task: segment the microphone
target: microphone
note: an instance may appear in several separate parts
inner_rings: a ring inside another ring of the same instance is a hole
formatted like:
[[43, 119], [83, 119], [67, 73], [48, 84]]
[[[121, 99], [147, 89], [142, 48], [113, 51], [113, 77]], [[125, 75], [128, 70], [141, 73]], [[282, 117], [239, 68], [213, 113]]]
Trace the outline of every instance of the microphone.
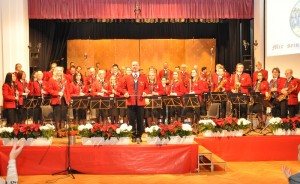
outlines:
[[213, 55], [214, 49], [215, 48], [212, 48], [210, 49], [211, 55]]

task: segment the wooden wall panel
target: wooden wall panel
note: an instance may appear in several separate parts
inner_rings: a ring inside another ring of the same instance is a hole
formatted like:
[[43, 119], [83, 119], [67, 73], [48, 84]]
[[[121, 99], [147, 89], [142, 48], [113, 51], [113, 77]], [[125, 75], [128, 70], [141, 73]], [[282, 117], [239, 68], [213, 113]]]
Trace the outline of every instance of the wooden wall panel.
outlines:
[[[153, 66], [160, 70], [164, 62], [168, 62], [171, 69], [174, 69], [175, 66], [185, 63], [190, 70], [196, 63], [199, 69], [204, 66], [210, 68], [210, 59], [211, 61], [210, 49], [215, 47], [216, 42], [215, 39], [145, 39], [141, 40], [123, 39], [104, 39], [102, 40], [68, 40], [68, 64], [72, 61], [77, 65], [81, 66], [85, 72], [86, 67], [94, 66], [98, 61], [102, 67], [100, 68], [109, 69], [114, 62], [120, 66], [130, 66], [132, 61], [139, 60], [142, 68], [145, 73], [147, 73], [149, 67]], [[215, 65], [215, 55], [212, 56], [212, 71], [214, 71]], [[89, 56], [85, 61], [84, 57], [85, 52]]]

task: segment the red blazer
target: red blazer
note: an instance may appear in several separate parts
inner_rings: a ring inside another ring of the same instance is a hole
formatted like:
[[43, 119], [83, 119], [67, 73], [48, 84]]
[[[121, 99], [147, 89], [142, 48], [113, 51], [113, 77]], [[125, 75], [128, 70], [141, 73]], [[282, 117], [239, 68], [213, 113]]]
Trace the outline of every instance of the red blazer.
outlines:
[[[241, 93], [246, 93], [248, 96], [249, 91], [248, 93], [248, 89], [251, 85], [251, 79], [250, 75], [246, 73], [242, 73], [240, 77], [240, 81], [241, 85], [240, 90], [241, 88]], [[235, 88], [235, 75], [237, 74], [233, 74], [231, 75], [230, 84], [230, 88], [231, 90]]]
[[157, 91], [159, 96], [165, 95], [169, 95], [170, 93], [170, 86], [168, 85], [163, 86], [160, 82], [157, 86]]
[[[296, 85], [298, 85], [297, 89], [293, 90], [293, 92], [291, 92], [288, 96], [288, 105], [298, 105], [298, 95], [300, 87], [299, 88], [300, 82], [299, 84], [299, 79], [293, 77], [289, 83], [288, 86], [288, 90], [290, 90], [292, 88], [296, 87]], [[287, 81], [287, 79], [283, 79], [280, 81], [278, 81], [278, 94], [282, 94], [281, 91], [282, 89], [286, 87]]]
[[[261, 82], [260, 85], [260, 94], [261, 92], [264, 96], [266, 92], [269, 92], [269, 83], [265, 80]], [[253, 91], [255, 91], [255, 89], [254, 89], [257, 83], [257, 82], [256, 80], [253, 84]]]
[[[91, 91], [92, 96], [98, 96], [98, 93], [102, 91], [102, 89], [103, 87], [106, 91], [108, 88], [108, 84], [105, 80], [102, 87], [102, 82], [101, 82], [97, 80], [98, 81], [96, 81], [92, 84]], [[104, 96], [108, 96], [108, 93], [104, 93]]]
[[[160, 70], [158, 74], [158, 80], [161, 81], [161, 80], [164, 76], [164, 71], [166, 70], [162, 69], [164, 70]], [[168, 69], [167, 68], [168, 74], [168, 80], [171, 81], [173, 76], [173, 71]]]
[[23, 82], [25, 83], [23, 83], [18, 80], [16, 82], [18, 88], [19, 94], [19, 98], [18, 103], [20, 106], [24, 105], [24, 96], [23, 94], [28, 85], [29, 84], [25, 81]]
[[[261, 71], [263, 74], [265, 79], [268, 80], [268, 71], [263, 69]], [[256, 81], [257, 79], [258, 70], [257, 72], [256, 70], [253, 74], [253, 81]]]
[[85, 93], [86, 96], [88, 91], [87, 88], [82, 84], [81, 88], [79, 84], [75, 84], [73, 81], [70, 85], [70, 96], [79, 96], [80, 94], [80, 87], [82, 91], [82, 92]]
[[98, 81], [97, 80], [96, 76], [92, 77], [93, 76], [87, 76], [86, 78], [85, 76], [84, 85], [89, 88], [90, 88], [94, 82]]
[[[47, 86], [48, 93], [51, 95], [51, 105], [61, 104], [60, 97], [58, 93], [61, 91], [60, 86], [60, 82], [57, 81], [52, 78], [51, 78], [48, 83]], [[67, 104], [69, 104], [71, 98], [70, 97], [70, 85], [66, 79], [64, 79], [63, 78], [62, 83], [65, 87], [64, 88], [63, 94], [64, 92], [64, 97], [66, 101]]]
[[5, 83], [4, 83], [2, 87], [3, 101], [3, 108], [6, 109], [12, 108], [16, 108], [15, 93], [14, 88], [11, 86]]
[[[196, 92], [194, 93], [199, 95], [199, 100], [202, 101], [202, 95], [204, 92], [208, 92], [209, 90], [207, 82], [202, 80], [198, 80], [198, 81], [192, 83], [192, 88], [191, 88], [193, 92]], [[188, 89], [190, 90], [190, 85], [189, 83]], [[190, 92], [191, 91], [187, 92], [190, 93]]]
[[153, 84], [149, 82], [148, 81], [149, 85], [149, 93], [156, 92], [158, 92], [158, 84], [156, 83]]
[[106, 90], [108, 90], [108, 95], [114, 94], [112, 93], [113, 89], [115, 90], [114, 97], [120, 97], [121, 95], [119, 91], [118, 90], [118, 85], [113, 86], [109, 83], [107, 86]]
[[190, 74], [187, 72], [182, 73], [184, 72], [180, 72], [180, 79], [182, 82], [185, 88], [187, 89], [188, 85], [189, 85], [189, 81], [191, 78]]
[[41, 91], [43, 88], [46, 92], [46, 88], [45, 81], [42, 81], [41, 86], [38, 81], [33, 81], [35, 82], [32, 82], [30, 86], [31, 86], [30, 89], [30, 95], [33, 96], [41, 96]]
[[181, 81], [177, 81], [177, 82], [172, 81], [170, 84], [170, 93], [177, 93], [177, 96], [181, 96], [181, 95], [185, 94], [186, 89], [185, 88], [182, 82]]
[[[218, 80], [218, 75], [216, 74], [214, 75], [212, 75], [212, 84], [211, 88], [212, 86], [212, 91], [214, 91], [217, 87], [219, 85]], [[224, 86], [223, 87], [225, 88], [225, 92], [230, 92], [231, 88], [230, 90], [230, 78], [226, 77], [226, 75], [225, 75], [222, 80], [226, 80], [226, 82]]]
[[43, 80], [45, 81], [49, 81], [53, 76], [53, 72], [49, 71], [45, 71], [44, 73], [43, 71]]
[[[144, 106], [146, 105], [145, 100], [142, 96], [143, 92], [149, 94], [149, 86], [148, 81], [146, 75], [140, 74], [138, 78], [138, 92], [137, 97], [132, 95], [135, 95], [134, 86], [134, 79], [132, 75], [127, 75], [124, 79], [123, 84], [121, 84], [117, 87], [119, 87], [118, 91], [124, 94], [128, 92], [130, 96], [129, 97], [127, 100], [127, 105], [130, 106], [136, 105], [139, 106]], [[137, 99], [137, 105], [136, 102], [136, 97]]]

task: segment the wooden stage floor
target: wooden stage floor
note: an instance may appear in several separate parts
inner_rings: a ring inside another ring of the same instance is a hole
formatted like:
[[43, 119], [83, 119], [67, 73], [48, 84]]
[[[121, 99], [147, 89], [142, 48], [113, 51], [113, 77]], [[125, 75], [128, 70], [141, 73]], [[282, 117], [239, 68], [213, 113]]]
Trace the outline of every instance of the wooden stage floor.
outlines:
[[160, 175], [97, 175], [75, 174], [75, 179], [73, 179], [69, 176], [65, 175], [58, 175], [54, 176], [48, 175], [22, 176], [19, 177], [19, 184], [40, 184], [44, 183], [67, 184], [83, 184], [87, 183], [112, 184], [126, 184], [145, 183], [149, 184], [166, 183], [187, 184], [185, 183], [194, 184], [200, 183], [225, 184], [241, 184], [239, 183], [248, 184], [258, 183], [269, 184], [281, 184], [288, 183], [281, 170], [282, 163], [292, 168], [292, 174], [300, 171], [300, 163], [297, 161], [272, 161], [270, 162], [231, 162], [227, 163], [227, 171], [225, 172], [221, 170], [213, 172], [205, 171], [198, 173], [175, 175], [166, 174]]

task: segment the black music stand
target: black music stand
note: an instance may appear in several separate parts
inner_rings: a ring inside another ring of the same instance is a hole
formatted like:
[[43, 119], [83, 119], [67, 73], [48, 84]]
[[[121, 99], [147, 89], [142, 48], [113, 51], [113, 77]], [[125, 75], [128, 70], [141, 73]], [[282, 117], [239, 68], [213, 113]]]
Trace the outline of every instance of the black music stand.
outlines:
[[146, 106], [143, 108], [147, 109], [151, 109], [151, 113], [152, 119], [152, 121], [154, 117], [154, 113], [153, 110], [156, 109], [161, 109], [163, 108], [162, 103], [162, 97], [160, 96], [148, 96], [146, 97], [145, 98], [146, 101], [149, 100], [149, 103], [146, 103]]
[[71, 97], [71, 99], [72, 103], [70, 103], [70, 107], [71, 109], [75, 109], [76, 111], [76, 115], [77, 117], [75, 117], [78, 121], [78, 116], [79, 116], [78, 111], [78, 109], [88, 109], [90, 100], [90, 97], [88, 96], [75, 96]]
[[219, 115], [221, 115], [222, 102], [223, 103], [224, 103], [228, 101], [228, 96], [226, 92], [211, 92], [210, 94], [211, 98], [211, 102], [214, 103], [218, 103], [220, 104], [219, 109]]
[[[182, 95], [182, 100], [184, 109], [185, 108], [192, 108], [193, 110], [193, 117], [194, 121], [196, 120], [196, 112], [195, 108], [200, 108], [200, 106], [199, 95], [197, 94], [186, 94]], [[193, 122], [191, 122], [191, 123], [195, 123]], [[199, 115], [200, 117], [200, 114]]]
[[[25, 100], [23, 108], [27, 109], [26, 110], [26, 119], [28, 124], [29, 112], [28, 113], [29, 109], [35, 109], [37, 106], [39, 104], [41, 103], [41, 99], [38, 98], [40, 97], [36, 96], [28, 96]], [[40, 101], [40, 103], [39, 103], [39, 99]], [[31, 111], [34, 112], [34, 111], [35, 110]]]
[[51, 105], [51, 96], [46, 96], [41, 99], [43, 100], [41, 100], [39, 105], [42, 106], [47, 106]]
[[232, 104], [234, 105], [238, 105], [238, 109], [239, 107], [237, 115], [239, 117], [237, 117], [239, 120], [240, 116], [240, 111], [241, 105], [247, 105], [249, 101], [247, 95], [244, 93], [231, 93], [229, 96], [230, 99]]
[[93, 109], [110, 109], [112, 106], [113, 108], [114, 98], [112, 97], [92, 97], [90, 100], [90, 108]]
[[252, 131], [254, 131], [253, 120], [253, 107], [255, 103], [258, 103], [262, 105], [261, 110], [262, 113], [263, 111], [263, 107], [262, 103], [264, 99], [264, 95], [260, 92], [251, 92], [250, 95], [252, 97], [253, 101], [253, 105], [251, 109], [251, 124], [250, 131], [246, 133], [246, 134]]
[[168, 116], [169, 111], [169, 107], [181, 107], [183, 106], [182, 101], [180, 96], [163, 96], [162, 99], [163, 97], [163, 102], [166, 107], [168, 123], [170, 123], [169, 118], [170, 120], [169, 114]]
[[115, 107], [119, 109], [126, 109], [127, 107], [126, 103], [127, 99], [126, 97], [115, 97], [114, 100], [115, 100], [114, 104], [114, 108]]

